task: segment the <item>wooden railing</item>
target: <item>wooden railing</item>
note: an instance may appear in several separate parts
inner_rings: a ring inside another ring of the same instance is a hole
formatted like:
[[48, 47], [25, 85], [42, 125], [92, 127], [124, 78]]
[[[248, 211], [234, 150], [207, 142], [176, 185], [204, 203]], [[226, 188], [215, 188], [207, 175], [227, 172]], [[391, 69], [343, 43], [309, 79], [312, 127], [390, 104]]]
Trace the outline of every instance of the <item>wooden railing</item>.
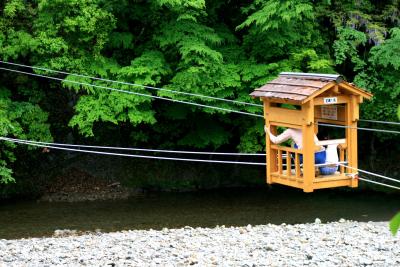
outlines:
[[[276, 161], [274, 166], [272, 166], [272, 175], [281, 178], [294, 181], [302, 182], [303, 180], [302, 171], [300, 161], [300, 156], [303, 155], [303, 151], [300, 149], [296, 149], [291, 147], [287, 147], [273, 144], [271, 147], [272, 151], [276, 156]], [[347, 161], [347, 147], [345, 142], [341, 142], [338, 146], [339, 154], [339, 161], [343, 162]], [[338, 170], [341, 176], [345, 173], [346, 168], [340, 165]], [[335, 140], [322, 141], [330, 143], [330, 141], [335, 142]]]
[[[273, 174], [281, 178], [292, 180], [298, 180], [302, 179], [301, 169], [300, 162], [300, 155], [302, 155], [302, 150], [278, 145], [271, 145], [271, 148], [277, 156], [276, 165], [272, 168]], [[292, 164], [292, 158], [294, 162]]]

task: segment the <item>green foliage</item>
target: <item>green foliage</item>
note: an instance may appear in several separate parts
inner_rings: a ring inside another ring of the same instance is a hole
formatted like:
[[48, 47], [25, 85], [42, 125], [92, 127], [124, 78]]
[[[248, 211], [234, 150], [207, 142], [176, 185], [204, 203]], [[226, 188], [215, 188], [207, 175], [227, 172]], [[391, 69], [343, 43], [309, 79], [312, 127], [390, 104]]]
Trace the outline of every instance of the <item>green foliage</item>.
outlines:
[[[47, 121], [48, 115], [38, 105], [27, 102], [17, 101], [11, 100], [11, 92], [5, 88], [0, 88], [0, 136], [5, 137], [7, 136], [26, 139], [45, 141], [51, 141], [52, 139]], [[0, 183], [5, 183], [14, 182], [14, 178], [12, 175], [13, 172], [8, 165], [16, 160], [14, 152], [16, 145], [5, 141], [1, 142], [0, 165]], [[32, 147], [27, 147], [27, 149], [32, 149]]]
[[396, 234], [398, 231], [400, 227], [400, 213], [397, 214], [391, 219], [390, 224], [390, 229], [393, 235], [397, 235]]
[[361, 45], [364, 45], [367, 41], [366, 35], [362, 32], [349, 28], [338, 28], [338, 38], [333, 45], [334, 53], [335, 51], [336, 64], [343, 64], [348, 58], [354, 65], [354, 70], [357, 71], [363, 68], [366, 63], [359, 57], [357, 48]]
[[[282, 71], [341, 73], [350, 81], [374, 93], [374, 100], [363, 105], [361, 116], [366, 119], [395, 120], [400, 100], [400, 35], [399, 0], [374, 1], [364, 0], [360, 1], [260, 0], [250, 1], [158, 0], [146, 1], [108, 0], [40, 0], [36, 1], [6, 0], [0, 6], [0, 59], [7, 60], [109, 79], [247, 102], [260, 103], [249, 97], [249, 92], [274, 78]], [[157, 100], [147, 97], [107, 90], [101, 86], [128, 91], [261, 114], [261, 108], [229, 103], [124, 84], [119, 84], [68, 75], [37, 71], [64, 79], [62, 83], [51, 82], [44, 79], [1, 73], [0, 106], [0, 131], [2, 136], [11, 136], [39, 140], [51, 140], [50, 127], [59, 140], [70, 134], [74, 139], [95, 140], [98, 144], [113, 143], [154, 147], [180, 147], [202, 149], [236, 149], [249, 152], [262, 151], [264, 146], [263, 120], [213, 109], [202, 108]], [[12, 163], [19, 151], [11, 144], [3, 142], [0, 160], [0, 170], [3, 182], [12, 180]], [[86, 83], [81, 85], [72, 82]]]

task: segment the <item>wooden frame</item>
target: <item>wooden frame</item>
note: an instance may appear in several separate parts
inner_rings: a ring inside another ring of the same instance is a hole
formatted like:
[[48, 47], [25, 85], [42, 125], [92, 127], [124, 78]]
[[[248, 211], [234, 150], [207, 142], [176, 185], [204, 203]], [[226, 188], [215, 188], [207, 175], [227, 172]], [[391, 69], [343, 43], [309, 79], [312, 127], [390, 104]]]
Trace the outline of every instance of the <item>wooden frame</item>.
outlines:
[[[357, 168], [357, 123], [359, 116], [359, 105], [365, 98], [370, 99], [372, 95], [343, 81], [339, 83], [333, 81], [328, 83], [302, 101], [297, 101], [285, 99], [280, 99], [276, 97], [261, 97], [264, 105], [264, 113], [265, 125], [270, 128], [272, 133], [276, 135], [276, 127], [279, 126], [301, 129], [303, 137], [303, 145], [302, 149], [298, 149], [272, 144], [268, 134], [266, 134], [266, 159], [267, 163], [266, 172], [266, 183], [271, 184], [276, 183], [301, 189], [305, 192], [312, 192], [317, 189], [337, 187], [345, 186], [354, 188], [358, 186], [358, 180], [353, 177], [357, 173], [353, 168]], [[352, 167], [351, 169], [340, 166], [335, 174], [331, 175], [323, 176], [316, 174], [315, 157], [315, 151], [314, 136], [318, 131], [318, 122], [322, 122], [346, 126], [344, 139], [320, 141], [318, 145], [338, 144], [339, 153], [338, 157], [340, 162], [347, 161], [348, 165]], [[332, 104], [327, 100], [331, 100], [336, 104], [340, 104], [343, 109], [338, 113], [337, 120], [321, 118], [320, 106]], [[300, 110], [293, 110], [276, 107], [276, 103], [290, 103], [302, 106]], [[303, 164], [299, 164], [301, 155], [303, 159]], [[295, 86], [291, 80], [288, 85]], [[300, 82], [298, 86], [303, 86]], [[272, 85], [276, 83], [271, 82]], [[318, 111], [320, 115], [317, 116]]]

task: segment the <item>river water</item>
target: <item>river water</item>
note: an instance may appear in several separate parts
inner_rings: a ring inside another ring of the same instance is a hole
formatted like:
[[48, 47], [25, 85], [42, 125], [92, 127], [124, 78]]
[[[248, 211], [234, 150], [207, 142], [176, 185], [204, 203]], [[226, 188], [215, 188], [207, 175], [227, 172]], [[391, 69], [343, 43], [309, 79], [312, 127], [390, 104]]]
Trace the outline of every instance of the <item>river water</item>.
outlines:
[[336, 221], [341, 218], [360, 221], [388, 221], [400, 208], [400, 195], [391, 194], [336, 190], [322, 190], [307, 194], [295, 189], [274, 187], [274, 189], [230, 189], [184, 193], [149, 193], [142, 197], [133, 198], [126, 200], [71, 203], [50, 203], [30, 201], [7, 203], [0, 204], [0, 238], [5, 239], [51, 236], [56, 229], [73, 229], [85, 231], [94, 231], [98, 229], [105, 232], [133, 229], [149, 229], [176, 228], [185, 226], [200, 227], [213, 227], [217, 225], [236, 226], [254, 225], [271, 223], [276, 224], [286, 223], [291, 224], [312, 222], [319, 217], [323, 222]]

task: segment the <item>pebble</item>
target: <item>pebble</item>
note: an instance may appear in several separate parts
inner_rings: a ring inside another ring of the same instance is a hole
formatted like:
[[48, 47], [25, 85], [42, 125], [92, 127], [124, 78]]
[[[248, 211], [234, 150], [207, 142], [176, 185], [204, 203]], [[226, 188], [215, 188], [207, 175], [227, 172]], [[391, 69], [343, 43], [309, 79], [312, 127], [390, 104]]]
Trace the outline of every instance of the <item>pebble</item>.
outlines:
[[0, 266], [75, 266], [79, 265], [94, 266], [214, 266], [218, 265], [227, 266], [400, 266], [400, 235], [392, 236], [389, 230], [388, 222], [355, 222], [342, 219], [337, 222], [323, 223], [317, 218], [314, 223], [291, 225], [247, 225], [240, 227], [230, 227], [220, 226], [213, 228], [193, 228], [189, 226], [180, 229], [144, 230], [133, 230], [110, 233], [87, 233], [82, 235], [76, 231], [67, 229], [54, 231], [54, 237], [10, 240], [0, 239]]

